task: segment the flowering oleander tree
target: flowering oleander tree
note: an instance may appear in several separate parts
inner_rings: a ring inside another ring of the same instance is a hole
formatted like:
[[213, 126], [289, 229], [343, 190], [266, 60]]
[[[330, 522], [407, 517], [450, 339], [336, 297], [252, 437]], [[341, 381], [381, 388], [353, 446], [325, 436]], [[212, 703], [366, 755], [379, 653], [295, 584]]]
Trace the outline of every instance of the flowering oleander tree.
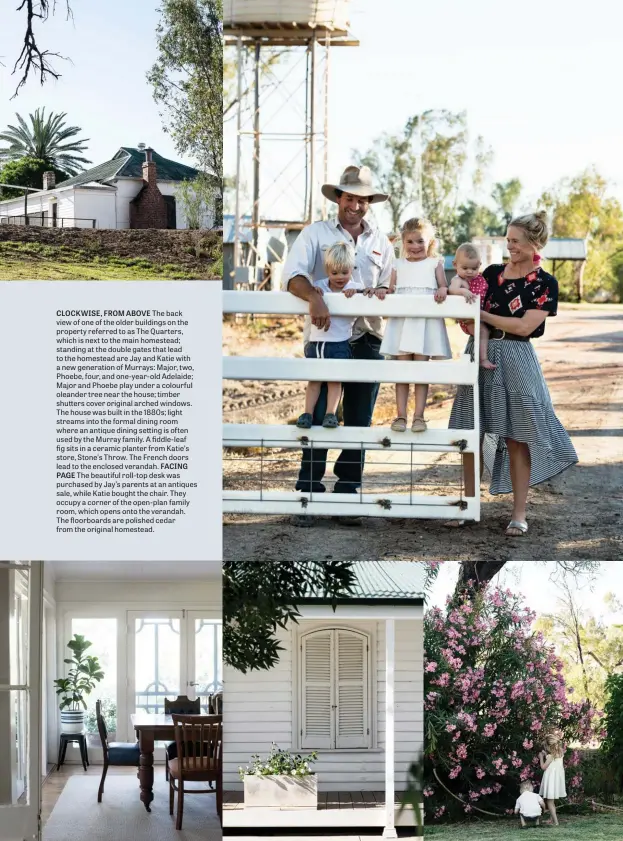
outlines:
[[[461, 817], [473, 811], [497, 814], [511, 813], [518, 795], [521, 781], [532, 780], [537, 791], [541, 776], [538, 756], [544, 734], [558, 729], [566, 745], [573, 739], [585, 744], [595, 737], [599, 718], [587, 702], [572, 702], [563, 675], [563, 664], [542, 635], [531, 630], [535, 615], [514, 593], [487, 585], [474, 596], [473, 587], [448, 599], [445, 611], [434, 607], [425, 615], [425, 685], [426, 741], [424, 800], [429, 821]], [[566, 751], [565, 760], [568, 797], [579, 801], [582, 787], [578, 752]]]

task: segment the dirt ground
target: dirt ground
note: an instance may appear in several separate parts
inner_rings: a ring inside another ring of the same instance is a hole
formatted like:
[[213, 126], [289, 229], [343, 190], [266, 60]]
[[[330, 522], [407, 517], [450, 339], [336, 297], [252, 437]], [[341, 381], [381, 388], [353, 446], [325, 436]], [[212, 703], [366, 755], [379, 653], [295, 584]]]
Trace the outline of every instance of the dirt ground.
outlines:
[[[316, 518], [313, 528], [296, 527], [288, 516], [225, 515], [225, 558], [264, 559], [294, 558], [489, 560], [620, 560], [623, 550], [623, 306], [595, 307], [564, 307], [547, 325], [546, 336], [535, 344], [558, 416], [570, 434], [579, 456], [579, 464], [554, 480], [529, 491], [529, 534], [521, 538], [508, 538], [503, 534], [511, 513], [511, 496], [490, 496], [486, 476], [482, 486], [481, 521], [458, 529], [445, 528], [439, 520], [367, 518], [358, 526], [347, 526], [330, 518]], [[226, 422], [288, 423], [302, 411], [303, 384], [226, 382], [223, 413]], [[227, 323], [224, 329], [225, 353], [262, 356], [302, 355], [300, 328], [296, 322], [259, 322], [246, 326]], [[381, 453], [369, 453], [365, 472], [366, 490], [397, 492], [409, 480], [410, 466], [401, 455]], [[457, 456], [427, 454], [414, 472], [418, 484], [430, 486], [430, 493], [446, 493], [460, 481]], [[258, 466], [251, 452], [236, 456], [226, 453], [225, 482], [227, 488], [257, 488]], [[278, 450], [273, 461], [262, 465], [266, 489], [292, 489], [296, 477], [298, 457]], [[452, 389], [446, 386], [433, 386], [427, 417], [431, 426], [446, 427], [452, 403]], [[393, 385], [383, 385], [373, 423], [384, 426], [394, 414]], [[457, 328], [449, 325], [453, 349], [458, 350], [464, 341]], [[333, 478], [329, 468], [327, 475], [329, 491]]]
[[216, 231], [136, 229], [115, 230], [107, 229], [47, 228], [36, 226], [4, 225], [0, 226], [0, 279], [146, 279], [170, 278], [195, 279], [215, 279], [221, 276], [222, 238]]

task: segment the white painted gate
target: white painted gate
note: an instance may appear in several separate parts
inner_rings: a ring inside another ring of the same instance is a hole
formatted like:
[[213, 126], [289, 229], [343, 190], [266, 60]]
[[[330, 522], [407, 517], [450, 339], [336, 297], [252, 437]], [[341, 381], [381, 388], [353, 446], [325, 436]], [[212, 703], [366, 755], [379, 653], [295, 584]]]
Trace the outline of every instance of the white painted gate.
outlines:
[[[384, 450], [423, 452], [473, 453], [475, 488], [479, 487], [480, 466], [478, 370], [478, 338], [480, 319], [478, 304], [468, 304], [462, 296], [449, 297], [442, 305], [419, 296], [389, 295], [383, 301], [361, 295], [349, 299], [338, 294], [324, 298], [332, 315], [350, 315], [473, 319], [475, 323], [474, 361], [464, 353], [458, 359], [426, 362], [386, 360], [345, 360], [228, 356], [223, 358], [223, 378], [234, 380], [411, 383], [435, 383], [473, 386], [474, 429], [467, 430], [430, 428], [421, 433], [397, 433], [386, 427], [343, 427], [328, 430], [318, 425], [304, 431], [292, 425], [224, 424], [223, 447], [298, 449], [310, 448]], [[480, 496], [418, 494], [413, 492], [387, 495], [377, 493], [337, 494], [294, 491], [264, 491], [260, 474], [260, 489], [256, 491], [225, 490], [223, 511], [231, 513], [296, 514], [461, 519], [480, 520]], [[305, 315], [309, 306], [288, 292], [249, 292], [227, 291], [223, 293], [223, 312], [227, 314]]]

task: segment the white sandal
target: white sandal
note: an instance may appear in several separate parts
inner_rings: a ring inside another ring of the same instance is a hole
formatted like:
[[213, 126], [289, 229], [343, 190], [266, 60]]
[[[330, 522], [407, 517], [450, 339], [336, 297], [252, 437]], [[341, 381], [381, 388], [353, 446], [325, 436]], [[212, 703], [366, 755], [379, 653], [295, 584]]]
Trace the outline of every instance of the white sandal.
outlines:
[[403, 416], [397, 416], [392, 422], [390, 427], [392, 431], [401, 432], [405, 432], [407, 427], [407, 418]]
[[[515, 520], [511, 520], [509, 524], [506, 529], [505, 533], [507, 537], [518, 537], [522, 536], [528, 532], [528, 526], [527, 522], [519, 521]], [[514, 535], [508, 534], [510, 529], [515, 529], [521, 533], [518, 535]]]

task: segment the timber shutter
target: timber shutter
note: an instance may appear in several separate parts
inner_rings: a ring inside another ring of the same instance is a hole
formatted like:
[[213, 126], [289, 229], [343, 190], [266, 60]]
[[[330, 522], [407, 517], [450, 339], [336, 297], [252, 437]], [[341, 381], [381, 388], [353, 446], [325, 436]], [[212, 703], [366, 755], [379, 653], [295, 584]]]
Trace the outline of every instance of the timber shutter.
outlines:
[[366, 634], [344, 629], [332, 629], [312, 632], [302, 637], [301, 747], [305, 749], [366, 748], [370, 747], [369, 694], [369, 639]]

